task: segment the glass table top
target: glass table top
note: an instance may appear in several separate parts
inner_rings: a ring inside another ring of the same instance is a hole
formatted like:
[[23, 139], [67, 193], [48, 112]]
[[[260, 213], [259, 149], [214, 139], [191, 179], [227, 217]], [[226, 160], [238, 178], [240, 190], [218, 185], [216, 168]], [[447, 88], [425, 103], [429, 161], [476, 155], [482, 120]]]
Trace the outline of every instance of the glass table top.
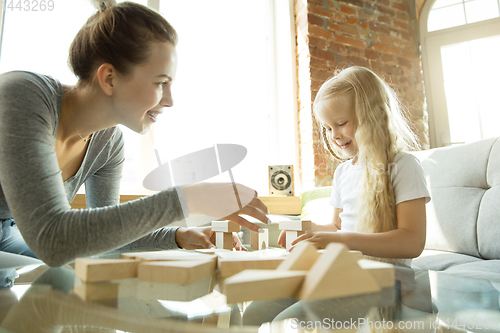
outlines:
[[210, 278], [187, 285], [145, 282], [134, 279], [115, 280], [91, 284], [82, 283], [70, 265], [57, 268], [50, 268], [44, 265], [32, 265], [19, 270], [20, 276], [11, 289], [0, 289], [0, 332], [227, 332], [277, 332], [366, 331], [471, 332], [500, 332], [500, 284], [489, 281], [456, 276], [440, 272], [415, 270], [407, 268], [395, 267], [395, 286], [383, 288], [380, 292], [361, 295], [316, 301], [298, 301], [291, 298], [285, 299], [228, 304], [220, 289], [221, 281], [217, 272]]

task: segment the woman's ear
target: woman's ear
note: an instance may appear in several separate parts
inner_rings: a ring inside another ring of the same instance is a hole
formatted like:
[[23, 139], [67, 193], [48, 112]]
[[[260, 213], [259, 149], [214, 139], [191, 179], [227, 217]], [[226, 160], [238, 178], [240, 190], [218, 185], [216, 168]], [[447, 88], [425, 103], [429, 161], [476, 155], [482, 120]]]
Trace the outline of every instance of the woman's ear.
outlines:
[[109, 63], [103, 63], [97, 70], [97, 78], [99, 85], [105, 94], [109, 96], [113, 94], [115, 86], [117, 75], [116, 69]]

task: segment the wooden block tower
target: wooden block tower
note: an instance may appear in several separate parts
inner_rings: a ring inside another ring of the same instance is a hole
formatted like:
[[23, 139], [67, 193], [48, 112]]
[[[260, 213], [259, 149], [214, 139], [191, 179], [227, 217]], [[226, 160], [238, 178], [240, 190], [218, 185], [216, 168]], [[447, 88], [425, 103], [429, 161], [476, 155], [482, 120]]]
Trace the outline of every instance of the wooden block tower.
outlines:
[[239, 232], [241, 228], [237, 223], [230, 221], [212, 221], [212, 229], [216, 234], [216, 247], [219, 249], [224, 249], [233, 250], [233, 237], [232, 232]]
[[269, 229], [263, 229], [263, 233], [251, 232], [251, 251], [267, 249], [269, 246]]
[[291, 246], [291, 242], [299, 236], [303, 234], [308, 230], [311, 230], [312, 226], [312, 222], [308, 220], [302, 221], [283, 221], [279, 222], [279, 230], [286, 230], [286, 248], [288, 252]]

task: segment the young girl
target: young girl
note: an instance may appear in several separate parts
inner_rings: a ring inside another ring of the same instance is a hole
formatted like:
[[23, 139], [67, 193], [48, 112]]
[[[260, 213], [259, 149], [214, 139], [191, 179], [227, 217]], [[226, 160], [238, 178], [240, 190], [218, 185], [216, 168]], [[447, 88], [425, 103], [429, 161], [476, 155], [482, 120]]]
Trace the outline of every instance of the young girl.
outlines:
[[[325, 226], [313, 225], [313, 232], [298, 237], [291, 245], [307, 240], [319, 248], [324, 248], [329, 242], [342, 242], [352, 250], [358, 250], [366, 255], [388, 261], [408, 264], [408, 261], [399, 260], [395, 258], [413, 258], [419, 256], [425, 246], [426, 228], [425, 203], [430, 200], [422, 168], [416, 158], [404, 151], [418, 148], [417, 141], [402, 113], [396, 95], [386, 83], [370, 70], [362, 67], [349, 67], [325, 82], [318, 92], [313, 105], [314, 112], [322, 127], [322, 136], [328, 150], [336, 160], [342, 162], [335, 171], [330, 202], [334, 207], [333, 224]], [[279, 238], [280, 245], [285, 244], [284, 233]]]
[[[135, 201], [119, 204], [119, 185], [124, 158], [123, 137], [116, 125], [122, 124], [139, 133], [146, 133], [150, 126], [161, 118], [161, 114], [172, 105], [171, 86], [175, 77], [177, 60], [176, 51], [177, 34], [171, 25], [160, 15], [144, 6], [132, 2], [94, 1], [99, 9], [79, 31], [70, 48], [69, 63], [78, 80], [75, 86], [65, 86], [48, 76], [19, 71], [1, 74], [0, 81], [0, 250], [37, 257], [51, 266], [59, 266], [80, 257], [98, 254], [127, 245], [127, 249], [157, 249], [211, 247], [209, 229], [163, 228], [168, 224], [181, 220], [191, 214], [200, 214], [232, 220], [253, 231], [259, 231], [259, 227], [242, 218], [237, 214], [247, 214], [267, 223], [267, 208], [257, 197], [256, 191], [240, 185], [226, 184], [200, 184], [169, 189]], [[85, 184], [87, 209], [71, 210], [70, 204], [81, 184]], [[237, 189], [241, 205], [236, 204], [235, 193]], [[12, 276], [0, 284], [12, 283]]]

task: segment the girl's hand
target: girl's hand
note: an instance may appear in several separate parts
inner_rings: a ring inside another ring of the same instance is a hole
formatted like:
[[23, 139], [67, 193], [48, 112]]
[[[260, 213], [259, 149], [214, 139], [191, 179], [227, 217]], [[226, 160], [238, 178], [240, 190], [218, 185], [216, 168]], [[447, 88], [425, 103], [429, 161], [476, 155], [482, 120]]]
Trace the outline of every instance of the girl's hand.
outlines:
[[313, 244], [316, 248], [320, 249], [324, 249], [329, 243], [334, 242], [339, 242], [340, 240], [339, 233], [335, 232], [314, 232], [310, 233], [306, 233], [298, 237], [293, 242], [292, 240], [290, 251], [292, 251], [295, 246], [300, 242], [306, 240]]
[[185, 228], [181, 227], [176, 230], [175, 239], [176, 242], [179, 247], [187, 250], [215, 248], [215, 245], [211, 241], [212, 232], [210, 227], [201, 227]]
[[[234, 232], [232, 233], [233, 237], [233, 246], [236, 251], [249, 251], [242, 245], [241, 241], [238, 236], [237, 233]], [[213, 244], [215, 244], [216, 240], [215, 239], [215, 232], [212, 231], [211, 237], [210, 239]]]
[[[335, 224], [319, 225], [313, 222], [312, 225], [312, 230], [315, 231], [322, 231], [335, 232], [339, 230], [340, 230]], [[278, 239], [278, 244], [282, 247], [286, 247], [286, 230], [282, 230]], [[292, 242], [292, 246], [293, 245], [297, 243]]]
[[268, 210], [261, 200], [257, 198], [257, 192], [254, 190], [240, 184], [224, 183], [201, 183], [182, 187], [187, 203], [190, 214], [197, 215], [195, 214], [209, 216], [215, 219], [223, 219], [235, 222], [243, 227], [255, 232], [259, 231], [260, 227], [257, 225], [248, 221], [238, 214], [245, 214], [251, 216], [267, 224], [269, 220], [267, 216]]
[[279, 245], [284, 248], [286, 247], [286, 230], [282, 230], [280, 234], [277, 242], [278, 244]]

